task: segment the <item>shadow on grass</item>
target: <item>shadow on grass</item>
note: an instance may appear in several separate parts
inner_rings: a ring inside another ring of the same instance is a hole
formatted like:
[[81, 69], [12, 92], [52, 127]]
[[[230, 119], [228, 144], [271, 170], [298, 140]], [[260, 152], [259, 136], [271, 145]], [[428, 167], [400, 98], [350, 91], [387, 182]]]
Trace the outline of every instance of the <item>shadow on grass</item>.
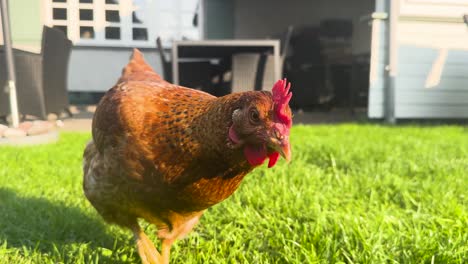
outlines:
[[[79, 208], [52, 202], [44, 198], [39, 198], [23, 197], [16, 194], [12, 189], [0, 188], [0, 241], [3, 240], [7, 242], [7, 246], [30, 251], [38, 251], [52, 255], [63, 254], [69, 244], [82, 244], [94, 252], [99, 251], [98, 248], [102, 248], [113, 249], [115, 238], [105, 232], [105, 224], [97, 219], [91, 217], [84, 214]], [[106, 257], [102, 256], [98, 257], [106, 262], [114, 263], [116, 261], [105, 261]]]

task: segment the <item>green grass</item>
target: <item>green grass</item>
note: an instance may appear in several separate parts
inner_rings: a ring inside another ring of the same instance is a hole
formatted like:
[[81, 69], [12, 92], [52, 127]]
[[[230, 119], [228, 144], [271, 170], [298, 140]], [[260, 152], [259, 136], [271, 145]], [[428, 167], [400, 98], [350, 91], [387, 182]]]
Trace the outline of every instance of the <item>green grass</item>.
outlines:
[[[190, 237], [175, 243], [171, 263], [468, 263], [468, 133], [462, 126], [390, 127], [374, 125], [341, 125], [336, 126], [296, 126], [292, 133], [293, 161], [289, 166], [282, 162], [273, 169], [257, 169], [245, 179], [239, 191], [224, 202], [208, 210]], [[0, 147], [0, 263], [140, 263], [130, 232], [104, 223], [87, 201], [82, 192], [81, 158], [83, 147], [91, 135], [67, 133], [61, 135], [60, 143], [32, 148]], [[153, 227], [146, 226], [146, 230], [154, 240]]]

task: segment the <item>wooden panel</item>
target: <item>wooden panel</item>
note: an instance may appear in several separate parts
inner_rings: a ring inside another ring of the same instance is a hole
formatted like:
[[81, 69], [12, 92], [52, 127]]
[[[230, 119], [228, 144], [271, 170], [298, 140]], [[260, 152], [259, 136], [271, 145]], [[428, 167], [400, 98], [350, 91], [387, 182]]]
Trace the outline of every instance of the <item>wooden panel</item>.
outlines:
[[398, 61], [403, 64], [406, 63], [412, 63], [416, 62], [425, 63], [433, 63], [437, 56], [439, 51], [439, 49], [419, 47], [420, 46], [406, 45], [400, 45], [398, 55]]
[[[411, 45], [400, 45], [399, 50], [398, 59], [400, 63], [416, 63], [414, 62], [423, 63], [427, 63], [432, 64], [437, 57], [441, 51], [441, 49], [429, 48], [420, 47]], [[446, 63], [449, 64], [468, 64], [468, 50], [449, 49], [448, 51]]]
[[430, 23], [426, 22], [400, 21], [398, 24], [398, 41], [400, 45], [410, 45], [417, 46], [421, 48], [451, 48], [455, 49], [468, 50], [468, 29], [466, 25], [462, 23], [458, 24], [450, 23], [435, 23], [437, 22]]
[[413, 16], [424, 16], [447, 17], [461, 17], [464, 13], [468, 13], [468, 0], [400, 0], [400, 15]]
[[[398, 67], [399, 67], [398, 74], [400, 76], [414, 76], [427, 77], [429, 74], [433, 66], [432, 64], [412, 63], [400, 63]], [[468, 77], [468, 64], [464, 65], [449, 65], [445, 64], [442, 69], [442, 78], [453, 77], [465, 78]]]
[[396, 87], [403, 89], [422, 89], [435, 90], [452, 91], [456, 92], [457, 91], [468, 91], [468, 78], [459, 78], [453, 77], [449, 78], [445, 77], [441, 78], [440, 83], [437, 85], [430, 88], [426, 88], [426, 78], [418, 76], [399, 76], [396, 80]]
[[[408, 93], [397, 93], [396, 97], [397, 103], [395, 107], [395, 116], [397, 119], [414, 118], [468, 118], [468, 104], [466, 103], [468, 99], [468, 93], [461, 94], [456, 104], [452, 102], [449, 104], [439, 104], [440, 99], [436, 93], [426, 93], [423, 95], [415, 93], [412, 94]], [[368, 107], [368, 118], [384, 118], [383, 99], [383, 90], [377, 90], [370, 93], [369, 95], [373, 102]], [[457, 94], [451, 93], [444, 93], [442, 97], [442, 101], [449, 101], [453, 99], [457, 96]], [[411, 100], [405, 100], [404, 96], [411, 96]]]
[[455, 91], [453, 90], [449, 91], [441, 89], [397, 89], [395, 95], [396, 101], [398, 105], [428, 105], [451, 106], [468, 106], [468, 89]]
[[399, 27], [399, 32], [402, 34], [413, 34], [433, 36], [460, 36], [460, 34], [466, 34], [467, 30], [466, 25], [462, 23], [460, 24], [447, 23], [434, 21], [430, 22], [410, 21], [399, 21], [403, 26]]
[[[448, 51], [447, 63], [452, 64], [468, 64], [468, 50], [459, 50], [453, 49]], [[464, 34], [468, 34], [468, 31], [467, 33]]]
[[468, 50], [440, 50], [428, 48], [419, 48], [415, 46], [402, 46], [399, 50], [399, 68], [398, 77], [396, 81], [397, 88], [414, 89], [425, 88], [451, 90], [468, 90]]
[[395, 95], [396, 102], [395, 109], [396, 118], [402, 119], [407, 118], [468, 118], [468, 89], [462, 90], [427, 89], [413, 89], [397, 88]]
[[414, 104], [410, 105], [397, 105], [395, 111], [396, 117], [401, 119], [404, 118], [438, 118], [442, 119], [457, 118], [468, 118], [468, 106], [450, 106], [428, 105], [419, 105]]

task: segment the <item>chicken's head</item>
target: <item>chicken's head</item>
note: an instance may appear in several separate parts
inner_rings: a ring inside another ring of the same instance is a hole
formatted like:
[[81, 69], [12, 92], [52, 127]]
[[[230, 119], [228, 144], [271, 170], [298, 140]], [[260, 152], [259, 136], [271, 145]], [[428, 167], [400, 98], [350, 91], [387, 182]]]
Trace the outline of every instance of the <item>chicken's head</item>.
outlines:
[[252, 166], [257, 166], [262, 164], [268, 157], [269, 161], [268, 166], [270, 168], [275, 165], [280, 155], [284, 157], [289, 162], [291, 158], [291, 153], [289, 140], [290, 130], [292, 123], [291, 110], [288, 104], [293, 94], [289, 92], [290, 84], [285, 80], [280, 80], [273, 86], [272, 93], [264, 92], [247, 93], [241, 102], [240, 107], [234, 110], [232, 114], [232, 124], [229, 130], [229, 140], [236, 146], [241, 147], [246, 158]]

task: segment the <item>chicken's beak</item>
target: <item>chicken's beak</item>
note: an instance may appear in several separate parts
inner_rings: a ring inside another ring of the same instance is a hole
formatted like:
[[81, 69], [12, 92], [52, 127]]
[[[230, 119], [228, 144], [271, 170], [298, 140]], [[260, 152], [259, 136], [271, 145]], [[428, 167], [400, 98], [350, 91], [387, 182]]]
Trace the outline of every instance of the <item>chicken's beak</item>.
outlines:
[[276, 151], [288, 162], [290, 162], [291, 158], [291, 151], [290, 146], [289, 139], [290, 138], [281, 136], [282, 137], [271, 137], [269, 146], [272, 150]]
[[283, 158], [289, 163], [291, 159], [291, 154], [290, 145], [288, 141], [284, 141], [278, 149], [278, 151]]

